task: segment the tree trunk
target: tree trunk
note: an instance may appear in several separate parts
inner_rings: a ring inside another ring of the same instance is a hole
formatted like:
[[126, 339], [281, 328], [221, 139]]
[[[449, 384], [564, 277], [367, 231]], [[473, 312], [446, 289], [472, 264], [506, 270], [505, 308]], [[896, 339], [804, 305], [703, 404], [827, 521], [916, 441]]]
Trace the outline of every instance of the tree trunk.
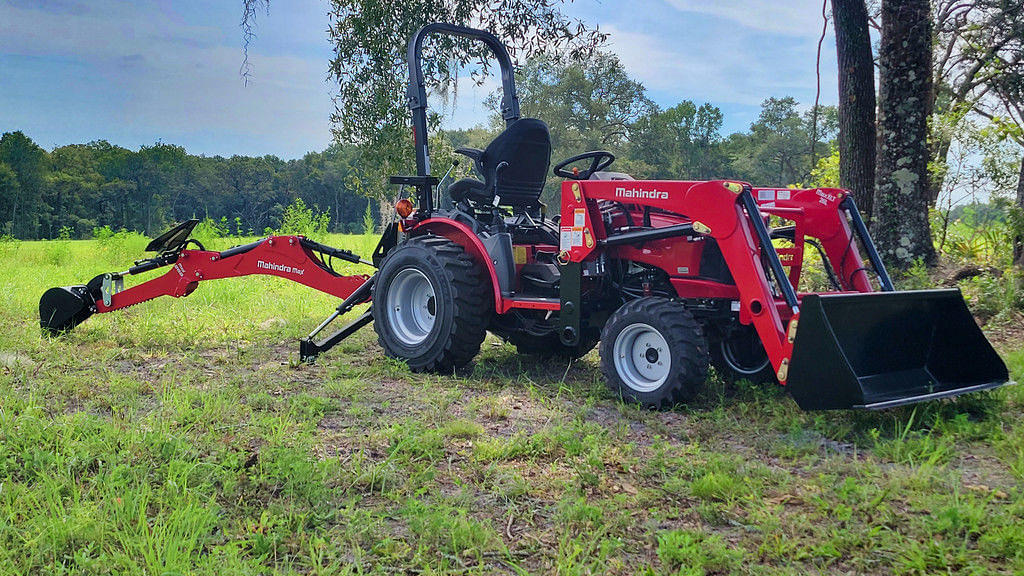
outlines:
[[898, 272], [907, 270], [919, 259], [932, 266], [936, 261], [936, 254], [931, 236], [929, 219], [930, 191], [928, 167], [927, 120], [930, 115], [932, 82], [932, 28], [929, 0], [882, 0], [882, 35], [879, 53], [880, 64], [879, 119], [879, 148], [877, 160], [877, 186], [874, 207], [873, 234], [881, 254], [887, 265]]
[[1013, 256], [1013, 260], [1018, 267], [1024, 268], [1024, 157], [1022, 155], [1020, 171], [1017, 187], [1016, 203], [1018, 212], [1017, 223], [1018, 228], [1014, 239]]
[[840, 185], [844, 188], [851, 190], [864, 218], [870, 221], [872, 216], [875, 182], [876, 160], [876, 102], [872, 50], [868, 24], [868, 15], [864, 0], [832, 0], [832, 8], [836, 37], [839, 74], [839, 104], [838, 109], [839, 131], [838, 140], [840, 156]]

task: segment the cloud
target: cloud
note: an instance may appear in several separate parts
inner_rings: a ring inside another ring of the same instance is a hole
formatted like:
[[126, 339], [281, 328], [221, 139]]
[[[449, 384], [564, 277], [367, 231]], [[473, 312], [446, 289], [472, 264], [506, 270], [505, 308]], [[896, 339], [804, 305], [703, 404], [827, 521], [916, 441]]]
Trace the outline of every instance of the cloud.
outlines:
[[822, 3], [816, 0], [788, 0], [784, 2], [777, 2], [761, 0], [666, 0], [671, 6], [680, 11], [701, 14], [727, 20], [753, 30], [799, 36], [820, 33], [822, 25], [821, 9]]
[[[164, 5], [150, 1], [132, 3], [94, 0], [85, 11], [72, 8], [75, 2], [19, 3], [0, 7], [0, 55], [7, 61], [3, 84], [20, 77], [33, 83], [18, 87], [19, 103], [0, 96], [4, 106], [26, 109], [24, 117], [40, 116], [38, 100], [46, 100], [47, 126], [63, 121], [67, 126], [93, 130], [101, 123], [105, 131], [81, 136], [85, 138], [138, 138], [124, 145], [151, 143], [157, 139], [185, 145], [190, 151], [220, 154], [277, 154], [291, 158], [310, 150], [325, 148], [331, 142], [329, 118], [332, 108], [326, 56], [302, 54], [300, 50], [278, 50], [271, 55], [260, 50], [265, 45], [258, 42], [249, 55], [256, 69], [247, 87], [238, 74], [242, 59], [240, 31], [214, 26], [191, 23]], [[310, 25], [323, 41], [324, 53], [330, 52], [321, 21]], [[42, 67], [51, 77], [27, 69], [31, 66]]]
[[[662, 105], [672, 105], [683, 99], [690, 99], [699, 103], [707, 101], [717, 105], [732, 104], [755, 108], [768, 96], [795, 95], [807, 106], [813, 101], [816, 39], [806, 40], [790, 38], [765, 38], [754, 41], [731, 41], [716, 31], [706, 36], [699, 34], [684, 36], [673, 42], [665, 42], [664, 38], [650, 33], [623, 29], [615, 25], [605, 25], [603, 29], [609, 33], [608, 49], [617, 54], [629, 73], [653, 93], [672, 99]], [[834, 102], [838, 91], [834, 75], [826, 73], [822, 78], [822, 102]], [[822, 70], [834, 69], [834, 55], [824, 51], [822, 62]]]

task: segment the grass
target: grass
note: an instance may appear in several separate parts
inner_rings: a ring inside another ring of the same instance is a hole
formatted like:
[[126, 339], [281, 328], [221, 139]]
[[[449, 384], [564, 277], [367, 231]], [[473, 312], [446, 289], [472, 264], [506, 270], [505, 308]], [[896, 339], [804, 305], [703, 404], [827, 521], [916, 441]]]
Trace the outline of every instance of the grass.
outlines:
[[[0, 271], [5, 327], [0, 333], [0, 574], [734, 574], [872, 573], [876, 574], [1021, 573], [1024, 568], [1024, 394], [1019, 387], [883, 413], [802, 413], [780, 389], [712, 381], [694, 404], [668, 412], [651, 412], [621, 403], [605, 389], [594, 353], [571, 366], [527, 360], [491, 336], [466, 372], [446, 376], [410, 374], [402, 364], [384, 359], [369, 327], [310, 366], [297, 363], [297, 341], [338, 303], [334, 299], [273, 277], [206, 282], [188, 299], [163, 298], [116, 314], [96, 316], [62, 339], [40, 337], [36, 316], [37, 297], [49, 286], [84, 282], [99, 272], [118, 270], [140, 253], [145, 240], [126, 236], [112, 240], [3, 243]], [[1018, 381], [1024, 380], [1024, 351], [1018, 341], [1002, 350]], [[336, 236], [325, 241], [369, 255], [373, 238]]]

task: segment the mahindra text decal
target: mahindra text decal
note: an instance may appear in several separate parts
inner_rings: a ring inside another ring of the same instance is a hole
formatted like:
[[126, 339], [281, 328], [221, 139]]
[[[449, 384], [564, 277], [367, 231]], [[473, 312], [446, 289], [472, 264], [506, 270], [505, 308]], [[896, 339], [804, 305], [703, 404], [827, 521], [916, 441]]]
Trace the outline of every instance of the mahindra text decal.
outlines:
[[295, 274], [296, 275], [304, 275], [304, 268], [295, 268], [290, 266], [257, 260], [257, 268], [279, 272]]
[[819, 188], [816, 192], [820, 199], [819, 202], [824, 205], [826, 205], [830, 202], [835, 202], [838, 197], [834, 194], [830, 193], [820, 189]]
[[652, 190], [645, 190], [638, 188], [632, 188], [618, 187], [615, 191], [615, 197], [638, 199], [652, 199], [667, 200], [669, 197], [668, 193], [664, 191]]

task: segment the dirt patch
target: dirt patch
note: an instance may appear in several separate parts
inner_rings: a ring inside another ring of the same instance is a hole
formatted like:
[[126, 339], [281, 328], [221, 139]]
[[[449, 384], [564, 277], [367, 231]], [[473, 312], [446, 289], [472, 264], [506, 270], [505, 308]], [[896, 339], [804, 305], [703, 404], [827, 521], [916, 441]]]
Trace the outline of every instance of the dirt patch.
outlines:
[[991, 321], [983, 325], [984, 332], [992, 344], [998, 349], [1005, 352], [1018, 349], [1024, 341], [1024, 314], [1013, 312], [1010, 318], [999, 322]]

